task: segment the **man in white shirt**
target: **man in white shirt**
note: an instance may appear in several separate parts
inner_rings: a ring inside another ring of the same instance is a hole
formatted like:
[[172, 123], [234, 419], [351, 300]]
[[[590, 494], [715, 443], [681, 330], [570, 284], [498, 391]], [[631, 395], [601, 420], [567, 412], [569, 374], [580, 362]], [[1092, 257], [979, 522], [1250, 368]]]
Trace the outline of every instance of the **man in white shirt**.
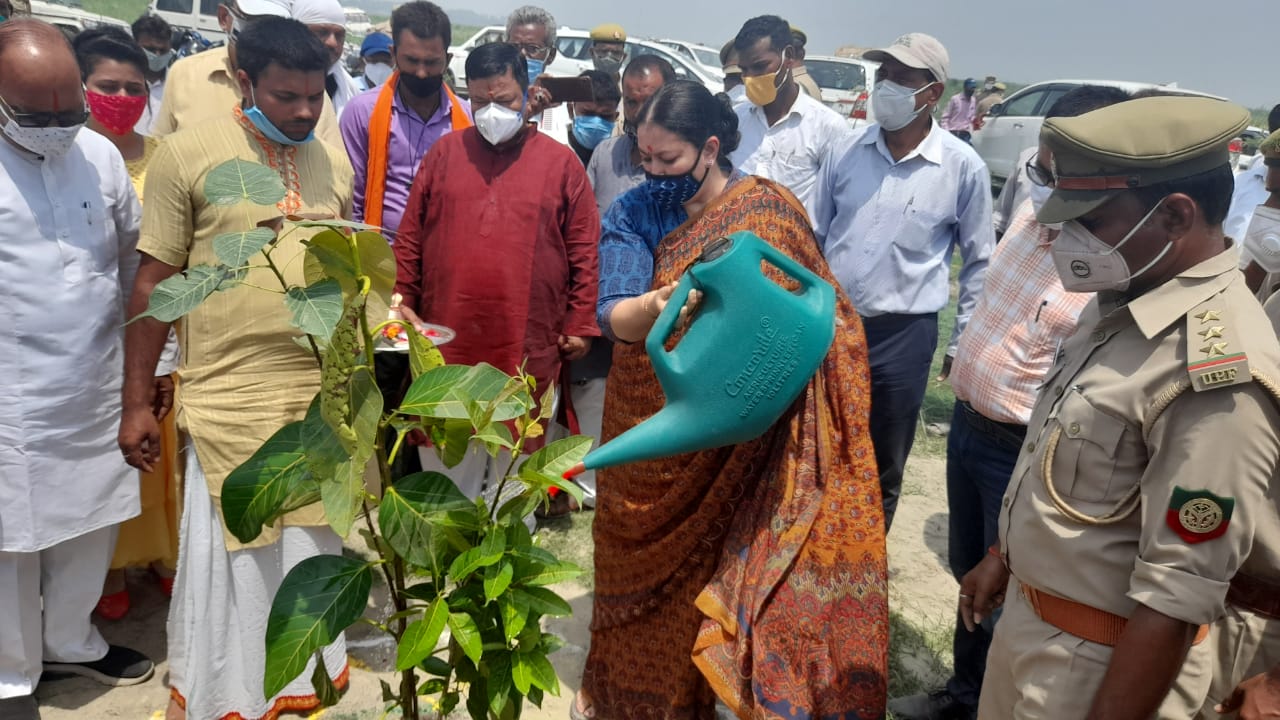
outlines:
[[360, 91], [354, 80], [347, 71], [343, 59], [346, 38], [345, 13], [338, 0], [294, 0], [291, 5], [291, 17], [306, 25], [321, 41], [329, 52], [332, 63], [325, 80], [327, 94], [332, 102], [336, 117], [340, 118], [348, 102]]
[[735, 106], [741, 138], [738, 148], [730, 157], [733, 165], [744, 173], [761, 176], [782, 184], [794, 193], [812, 218], [815, 184], [819, 169], [831, 150], [849, 137], [852, 132], [843, 118], [817, 100], [801, 92], [795, 80], [792, 65], [793, 48], [791, 26], [782, 18], [769, 15], [748, 19], [734, 40], [748, 100]]
[[932, 36], [911, 32], [886, 49], [868, 52], [863, 57], [880, 62], [872, 98], [877, 121], [834, 150], [818, 177], [813, 227], [833, 272], [862, 316], [869, 351], [872, 399], [870, 428], [878, 462], [887, 526], [892, 519], [938, 339], [937, 314], [949, 301], [949, 273], [953, 252], [958, 248], [962, 255], [956, 320], [942, 374], [948, 374], [957, 341], [976, 303], [994, 241], [990, 176], [983, 161], [969, 145], [938, 126], [932, 117], [947, 78], [949, 59], [945, 48]]
[[[1267, 201], [1270, 195], [1265, 185], [1267, 170], [1263, 162], [1263, 154], [1259, 152], [1248, 169], [1236, 175], [1231, 205], [1223, 228], [1225, 235], [1239, 242], [1244, 238], [1256, 207]], [[1269, 132], [1274, 133], [1280, 129], [1280, 104], [1271, 109], [1268, 119]], [[1241, 268], [1247, 267], [1252, 257], [1242, 251]]]
[[149, 136], [162, 101], [168, 70], [174, 58], [172, 43], [173, 30], [169, 23], [158, 15], [146, 14], [135, 20], [130, 29], [134, 39], [144, 51], [148, 61], [148, 67], [145, 78], [149, 89], [149, 99], [142, 116], [134, 128], [140, 134]]
[[[34, 692], [43, 673], [76, 673], [113, 686], [145, 682], [154, 672], [153, 662], [134, 650], [108, 644], [90, 621], [114, 550], [117, 524], [140, 513], [138, 476], [122, 458], [116, 443], [123, 372], [123, 306], [138, 266], [139, 205], [121, 155], [104, 136], [80, 130], [88, 117], [79, 68], [61, 30], [40, 21], [23, 18], [0, 24], [0, 171], [0, 374], [5, 380], [0, 387], [0, 717], [11, 720], [39, 718]], [[172, 399], [172, 383], [157, 386], [165, 410]]]

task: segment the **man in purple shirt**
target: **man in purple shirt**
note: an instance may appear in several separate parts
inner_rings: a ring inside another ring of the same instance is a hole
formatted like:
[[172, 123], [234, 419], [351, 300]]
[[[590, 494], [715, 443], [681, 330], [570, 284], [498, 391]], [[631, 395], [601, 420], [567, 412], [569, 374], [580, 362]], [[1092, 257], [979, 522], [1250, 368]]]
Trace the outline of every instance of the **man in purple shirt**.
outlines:
[[[436, 4], [422, 0], [400, 5], [392, 14], [391, 22], [393, 43], [392, 52], [397, 71], [387, 83], [393, 87], [389, 105], [382, 94], [383, 87], [368, 90], [351, 100], [340, 119], [340, 130], [355, 172], [354, 215], [355, 220], [380, 226], [393, 242], [407, 202], [410, 187], [422, 158], [443, 135], [470, 123], [470, 105], [457, 97], [442, 82], [450, 59], [447, 49], [451, 42], [451, 26], [449, 18]], [[385, 149], [385, 167], [370, 167], [371, 149], [378, 135], [376, 118], [390, 112], [390, 130]], [[382, 195], [380, 207], [370, 207], [369, 199], [380, 188]]]
[[975, 94], [977, 85], [975, 79], [969, 78], [963, 82], [963, 91], [952, 96], [945, 110], [940, 123], [943, 129], [948, 131], [966, 142], [970, 141], [976, 114], [977, 101]]

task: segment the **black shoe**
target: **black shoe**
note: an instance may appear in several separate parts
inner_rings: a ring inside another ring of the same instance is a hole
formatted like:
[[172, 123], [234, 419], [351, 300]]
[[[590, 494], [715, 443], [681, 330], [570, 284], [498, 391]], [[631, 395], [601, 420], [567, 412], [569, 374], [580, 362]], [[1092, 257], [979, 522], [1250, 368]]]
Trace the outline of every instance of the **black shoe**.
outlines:
[[923, 693], [890, 700], [887, 707], [898, 720], [976, 720], [977, 709], [964, 704], [952, 697], [946, 688], [929, 693]]
[[126, 647], [111, 645], [106, 655], [101, 659], [93, 662], [75, 663], [45, 662], [44, 667], [46, 678], [52, 680], [68, 674], [84, 676], [106, 685], [115, 686], [125, 686], [139, 684], [148, 680], [154, 675], [154, 663], [141, 653]]
[[26, 695], [17, 697], [0, 699], [0, 720], [41, 720], [37, 702], [34, 695]]

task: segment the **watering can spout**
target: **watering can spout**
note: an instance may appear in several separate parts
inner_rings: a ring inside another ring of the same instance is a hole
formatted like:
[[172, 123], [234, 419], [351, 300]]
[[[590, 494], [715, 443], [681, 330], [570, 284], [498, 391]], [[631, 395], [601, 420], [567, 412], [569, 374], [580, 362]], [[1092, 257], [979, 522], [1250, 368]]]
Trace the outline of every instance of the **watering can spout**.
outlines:
[[[787, 255], [747, 231], [711, 243], [697, 262], [686, 272], [646, 339], [646, 351], [666, 398], [666, 405], [656, 414], [588, 454], [583, 462], [563, 474], [567, 480], [584, 471], [742, 443], [760, 437], [782, 416], [807, 385], [830, 348], [835, 334], [835, 292], [831, 285]], [[695, 320], [673, 347], [666, 346], [676, 333], [679, 311], [694, 288], [704, 295]]]

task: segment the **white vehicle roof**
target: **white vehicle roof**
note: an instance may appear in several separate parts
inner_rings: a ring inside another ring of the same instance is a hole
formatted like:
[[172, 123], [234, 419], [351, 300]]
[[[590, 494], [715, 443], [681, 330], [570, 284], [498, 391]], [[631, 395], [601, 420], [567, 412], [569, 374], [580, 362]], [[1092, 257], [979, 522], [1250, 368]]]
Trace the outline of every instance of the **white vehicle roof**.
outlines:
[[1008, 95], [1020, 93], [1032, 89], [1047, 85], [1059, 84], [1082, 85], [1098, 85], [1118, 88], [1132, 93], [1144, 90], [1159, 89], [1183, 95], [1206, 97], [1221, 100], [1226, 100], [1226, 98], [1211, 94], [1179, 87], [1176, 82], [1166, 83], [1155, 83], [1136, 81], [1085, 79], [1057, 79], [1037, 82]]

